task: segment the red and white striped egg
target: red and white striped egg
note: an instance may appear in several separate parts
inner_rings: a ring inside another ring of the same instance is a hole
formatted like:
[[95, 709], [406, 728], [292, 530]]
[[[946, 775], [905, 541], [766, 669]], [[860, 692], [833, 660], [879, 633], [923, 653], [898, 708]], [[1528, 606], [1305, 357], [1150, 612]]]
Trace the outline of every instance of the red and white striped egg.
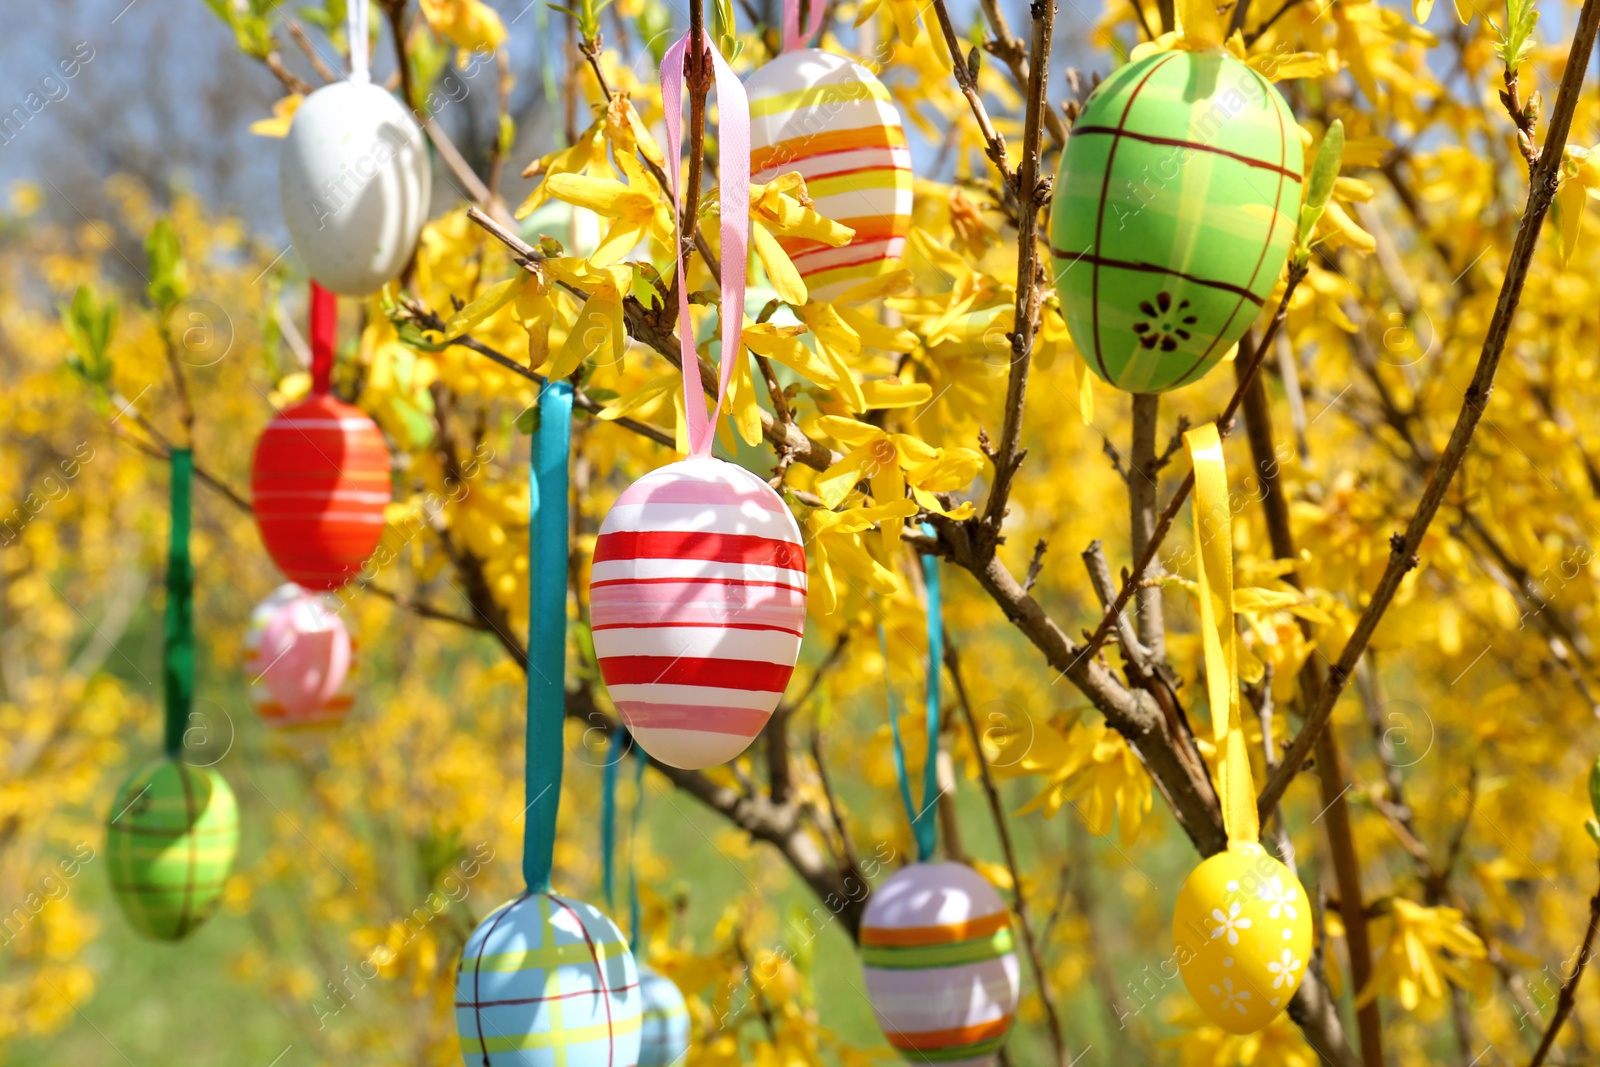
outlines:
[[786, 687], [798, 657], [804, 629], [807, 582], [805, 553], [799, 527], [780, 497], [756, 475], [731, 463], [708, 457], [675, 462], [645, 475], [621, 494], [601, 525], [591, 574], [590, 605], [594, 643], [600, 670], [614, 704], [641, 747], [660, 762], [686, 769], [704, 769], [736, 758], [763, 729]]
[[390, 459], [378, 425], [361, 410], [327, 395], [316, 395], [279, 413], [264, 430], [254, 453], [251, 481], [254, 514], [266, 549], [281, 571], [292, 581], [310, 590], [334, 590], [357, 576], [384, 532], [384, 510], [391, 498]]
[[285, 583], [254, 608], [246, 635], [244, 665], [253, 703], [268, 727], [291, 731], [331, 728], [341, 722], [353, 702], [349, 682], [355, 666], [355, 643], [331, 596], [311, 593], [293, 583]]
[[856, 231], [850, 243], [837, 249], [807, 238], [778, 237], [805, 283], [811, 300], [832, 301], [860, 283], [892, 270], [903, 252], [911, 221], [912, 199], [911, 157], [901, 120], [888, 89], [866, 68], [845, 57], [818, 49], [801, 49], [785, 53], [752, 73], [745, 84], [751, 110], [752, 181], [763, 184], [791, 170], [801, 173], [818, 213]]

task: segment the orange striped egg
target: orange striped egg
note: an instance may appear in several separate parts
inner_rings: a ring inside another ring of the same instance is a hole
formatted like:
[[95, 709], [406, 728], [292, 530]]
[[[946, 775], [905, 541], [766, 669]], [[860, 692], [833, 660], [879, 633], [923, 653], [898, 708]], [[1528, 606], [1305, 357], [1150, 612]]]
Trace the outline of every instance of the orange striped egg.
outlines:
[[332, 590], [355, 578], [375, 548], [384, 528], [383, 510], [391, 498], [388, 448], [375, 422], [361, 410], [324, 394], [287, 408], [269, 423], [257, 444], [252, 467], [252, 497], [257, 524], [269, 555], [288, 578], [309, 590]]
[[751, 115], [752, 181], [762, 184], [792, 170], [802, 174], [819, 213], [856, 231], [851, 243], [836, 249], [811, 239], [778, 238], [805, 282], [812, 300], [833, 300], [857, 284], [892, 270], [903, 251], [911, 220], [912, 182], [910, 154], [899, 114], [887, 89], [868, 69], [842, 56], [813, 48], [788, 52], [754, 72], [746, 83]]
[[1018, 1003], [1020, 976], [1009, 912], [996, 890], [979, 873], [962, 863], [915, 863], [895, 873], [871, 894], [863, 915], [860, 935], [867, 995], [888, 1042], [912, 1063], [937, 1063], [954, 1067], [989, 1067], [1004, 1043]]
[[337, 600], [325, 594], [310, 593], [293, 583], [286, 583], [261, 602], [252, 613], [246, 638], [244, 665], [255, 708], [270, 728], [294, 731], [336, 727], [348, 712], [353, 700], [349, 683], [355, 666], [356, 645], [338, 611]]

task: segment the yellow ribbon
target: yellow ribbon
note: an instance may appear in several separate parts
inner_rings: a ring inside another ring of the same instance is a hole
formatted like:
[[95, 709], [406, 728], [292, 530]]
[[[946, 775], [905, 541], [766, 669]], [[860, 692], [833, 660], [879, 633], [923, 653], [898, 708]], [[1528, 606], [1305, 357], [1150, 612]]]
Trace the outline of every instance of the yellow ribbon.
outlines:
[[1226, 835], [1231, 845], [1259, 843], [1259, 823], [1247, 744], [1241, 717], [1234, 610], [1231, 514], [1226, 470], [1220, 437], [1214, 423], [1208, 421], [1183, 435], [1193, 465], [1195, 482], [1192, 505], [1199, 562], [1198, 579], [1202, 635], [1215, 747], [1218, 761], [1218, 787]]

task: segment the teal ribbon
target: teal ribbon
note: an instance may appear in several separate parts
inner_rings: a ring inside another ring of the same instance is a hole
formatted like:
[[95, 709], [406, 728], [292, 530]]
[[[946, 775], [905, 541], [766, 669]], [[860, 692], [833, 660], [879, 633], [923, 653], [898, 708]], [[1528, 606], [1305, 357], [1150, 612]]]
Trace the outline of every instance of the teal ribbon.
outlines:
[[611, 735], [608, 756], [603, 772], [602, 803], [602, 882], [608, 913], [615, 913], [615, 860], [617, 809], [616, 792], [621, 766], [632, 750], [636, 757], [634, 777], [636, 800], [630, 816], [630, 827], [624, 862], [628, 879], [630, 949], [637, 959], [640, 934], [640, 906], [634, 850], [643, 798], [642, 783], [646, 760], [642, 752], [637, 750], [626, 730], [619, 726]]
[[630, 950], [638, 961], [643, 959], [640, 955], [641, 915], [637, 870], [634, 860], [635, 843], [638, 838], [639, 821], [643, 805], [643, 779], [647, 761], [644, 753], [635, 746], [635, 804], [631, 814], [629, 839], [627, 849], [627, 863], [629, 875]]
[[626, 733], [620, 726], [611, 734], [606, 762], [603, 768], [601, 842], [603, 891], [609, 915], [615, 912], [615, 895], [614, 858], [616, 835], [616, 793], [619, 765], [626, 756]]
[[523, 870], [529, 892], [547, 892], [550, 888], [563, 762], [564, 685], [568, 551], [568, 473], [573, 386], [567, 381], [549, 381], [538, 397], [539, 418], [530, 460], [530, 570], [529, 593], [530, 623], [527, 656], [526, 798]]
[[[887, 667], [889, 660], [884, 632], [881, 624], [878, 629], [883, 657], [896, 772], [902, 800], [912, 827], [920, 862], [929, 862], [935, 850], [937, 833], [935, 809], [938, 793], [937, 766], [941, 725], [941, 670], [943, 635], [941, 611], [941, 585], [937, 557], [925, 555], [921, 557], [927, 600], [927, 623], [928, 657], [925, 720], [927, 733], [927, 746], [922, 787], [922, 804], [920, 808], [913, 800], [901, 734], [898, 725], [898, 710]], [[923, 533], [933, 536], [935, 531], [927, 524], [922, 524]]]
[[189, 449], [173, 449], [171, 453], [171, 511], [164, 622], [163, 681], [165, 708], [165, 749], [169, 756], [177, 757], [182, 751], [195, 688], [195, 642], [193, 612], [194, 571], [190, 554], [192, 455]]

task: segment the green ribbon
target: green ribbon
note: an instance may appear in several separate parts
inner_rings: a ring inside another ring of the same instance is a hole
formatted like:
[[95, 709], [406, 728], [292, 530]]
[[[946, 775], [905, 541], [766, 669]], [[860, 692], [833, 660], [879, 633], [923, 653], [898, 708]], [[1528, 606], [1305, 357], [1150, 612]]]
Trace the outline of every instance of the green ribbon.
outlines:
[[564, 685], [568, 551], [568, 472], [573, 388], [568, 381], [549, 381], [538, 399], [539, 421], [530, 458], [530, 574], [529, 589], [530, 631], [527, 654], [526, 798], [523, 870], [529, 892], [549, 892], [563, 764]]
[[[936, 847], [937, 825], [934, 811], [938, 794], [937, 765], [941, 724], [941, 669], [943, 636], [941, 610], [941, 584], [937, 558], [926, 554], [921, 558], [927, 599], [926, 617], [928, 656], [925, 716], [927, 744], [922, 787], [922, 806], [918, 806], [913, 800], [902, 739], [898, 724], [898, 711], [887, 668], [889, 661], [883, 627], [878, 628], [883, 657], [896, 772], [902, 800], [912, 827], [918, 851], [918, 862], [929, 862]], [[922, 524], [922, 531], [929, 536], [935, 535], [930, 525]]]
[[191, 516], [192, 452], [187, 449], [173, 449], [171, 453], [171, 512], [164, 623], [163, 678], [165, 709], [165, 749], [169, 756], [177, 757], [181, 752], [193, 701], [196, 657], [193, 612], [194, 571], [189, 548]]

